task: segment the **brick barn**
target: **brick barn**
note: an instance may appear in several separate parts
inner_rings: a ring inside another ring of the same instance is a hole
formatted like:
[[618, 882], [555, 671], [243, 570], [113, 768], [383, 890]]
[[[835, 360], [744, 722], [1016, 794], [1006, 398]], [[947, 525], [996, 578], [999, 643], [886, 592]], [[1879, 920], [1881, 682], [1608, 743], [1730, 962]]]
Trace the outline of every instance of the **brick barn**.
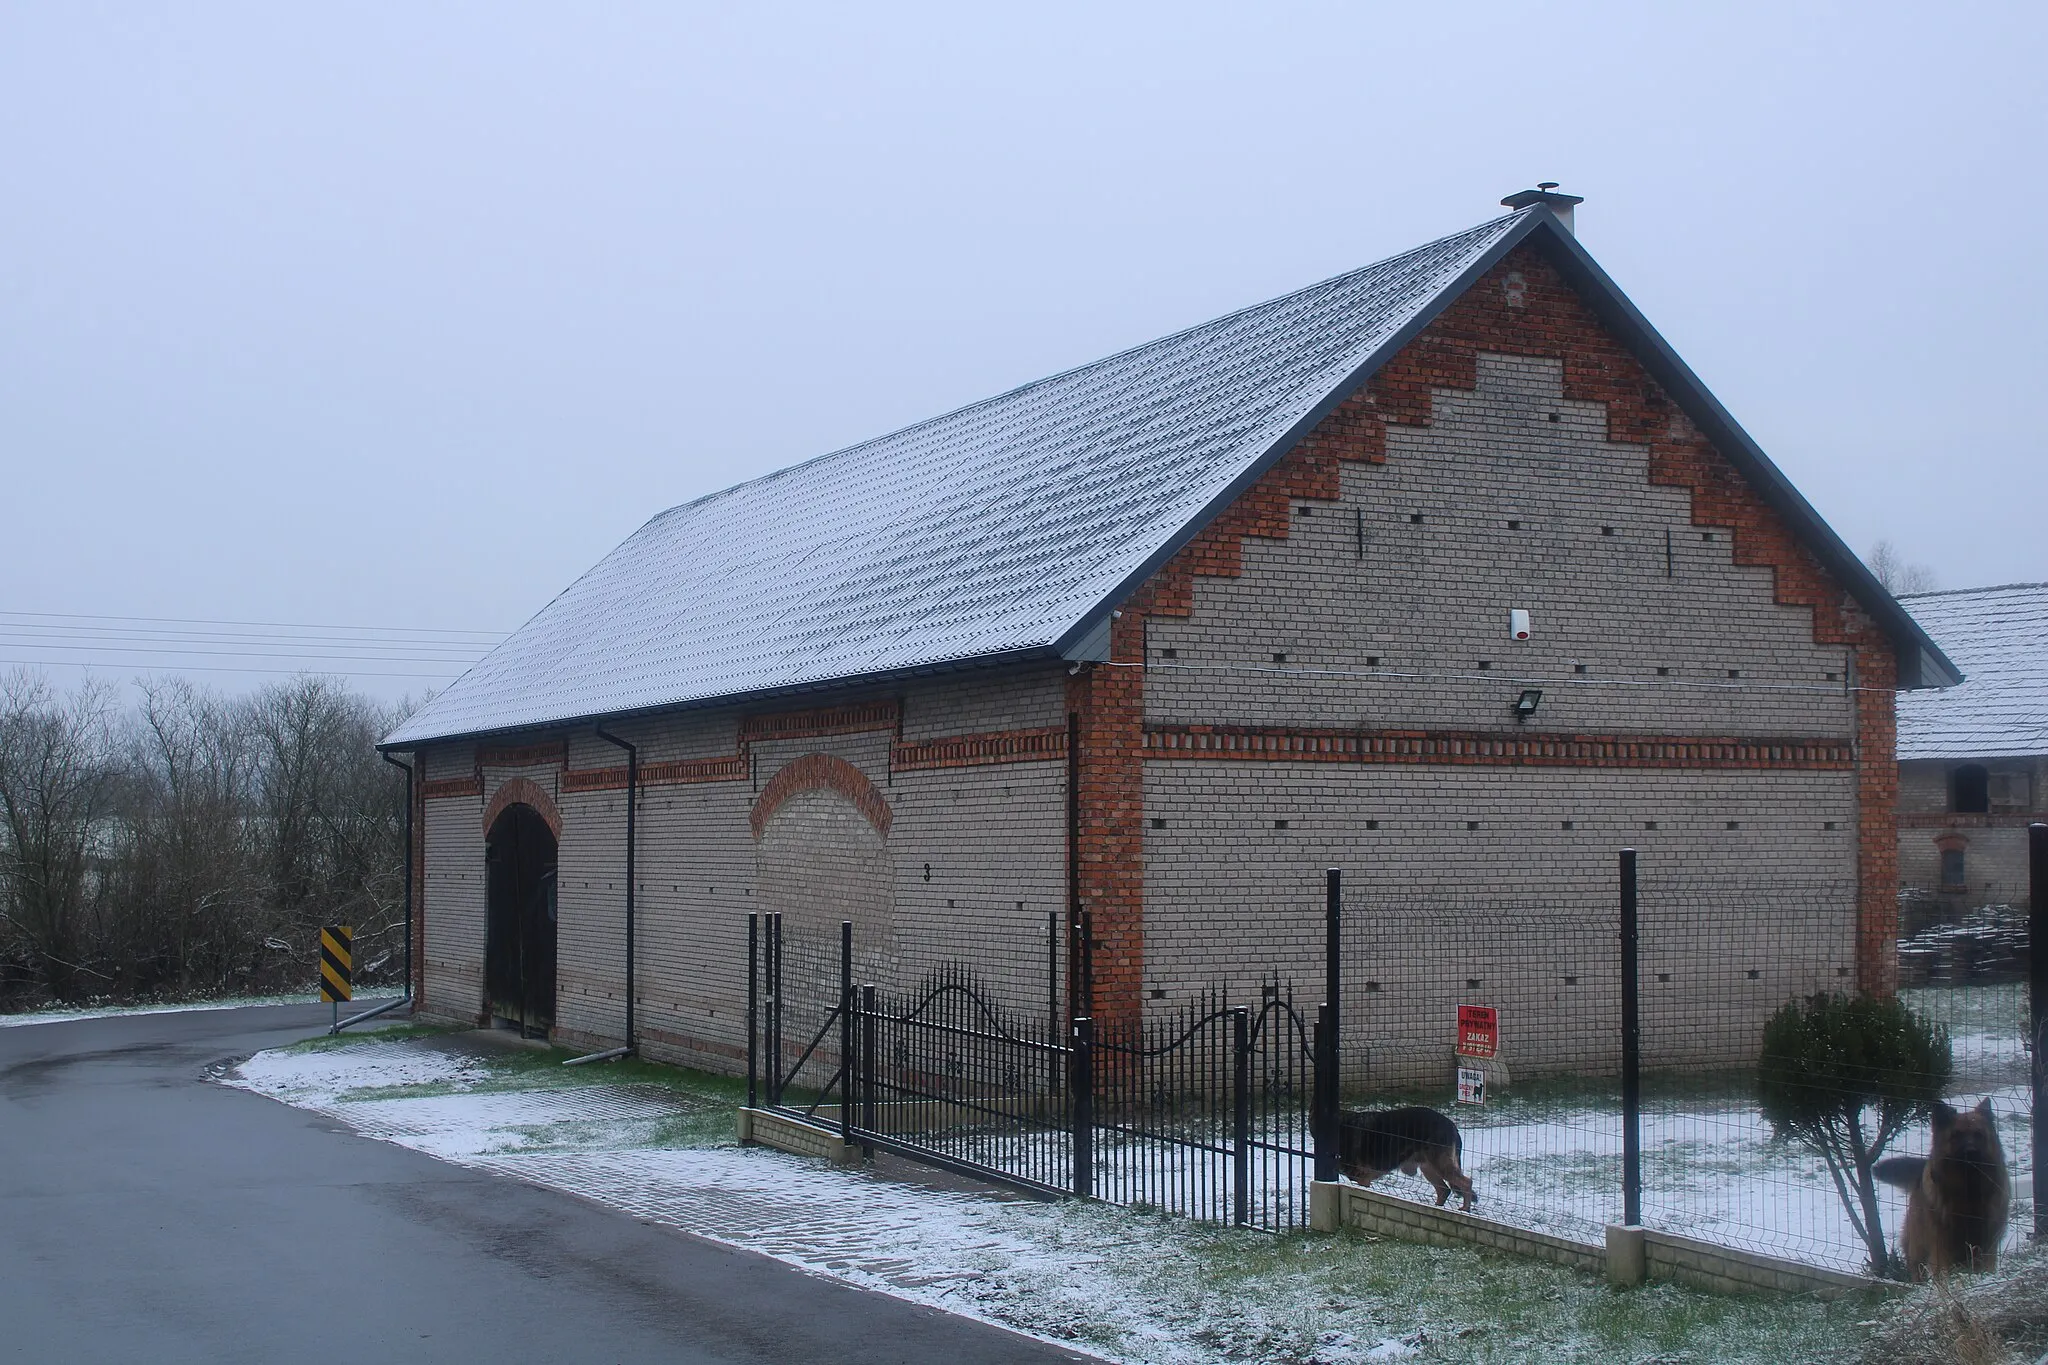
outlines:
[[[1749, 1031], [1694, 1042], [1688, 1012], [1711, 1008], [1752, 1026], [1791, 990], [1891, 983], [1896, 926], [1894, 690], [1948, 685], [1956, 671], [1684, 365], [1574, 238], [1572, 197], [1541, 190], [1510, 196], [1506, 215], [1357, 271], [661, 513], [385, 740], [416, 764], [416, 993], [425, 1015], [518, 1021], [563, 1041], [730, 1069], [742, 1053], [746, 914], [772, 910], [821, 943], [842, 916], [857, 923], [862, 977], [900, 980], [963, 959], [1018, 1003], [1046, 1002], [1048, 917], [1085, 905], [1095, 922], [1097, 1017], [1166, 1008], [1213, 983], [1318, 982], [1322, 869], [1347, 868], [1360, 937], [1471, 980], [1518, 977], [1502, 1045], [1535, 1070], [1579, 1063], [1570, 1023], [1610, 996], [1611, 975], [1534, 985], [1534, 960], [1611, 957], [1611, 937], [1520, 933], [1515, 901], [1610, 906], [1614, 848], [1639, 845], [1650, 881], [1808, 888], [1771, 916], [1788, 932], [1747, 945], [1703, 914], [1691, 952], [1749, 963], [1744, 1001], [1645, 990], [1645, 1017], [1671, 1024], [1649, 1061], [1723, 1060]], [[1438, 1039], [1380, 1072], [1408, 1074], [1442, 1053], [1461, 980], [1385, 1007]], [[1407, 900], [1470, 910], [1417, 942], [1402, 917]], [[633, 830], [633, 1010], [627, 1013], [628, 826]], [[1347, 1034], [1382, 1025], [1347, 1006]]]
[[1970, 676], [1957, 688], [1902, 698], [1899, 713], [1900, 805], [1899, 885], [1936, 916], [1993, 903], [2025, 904], [2029, 891], [2026, 826], [2048, 814], [2048, 583], [2021, 583], [1994, 587], [1912, 594], [1901, 602]]

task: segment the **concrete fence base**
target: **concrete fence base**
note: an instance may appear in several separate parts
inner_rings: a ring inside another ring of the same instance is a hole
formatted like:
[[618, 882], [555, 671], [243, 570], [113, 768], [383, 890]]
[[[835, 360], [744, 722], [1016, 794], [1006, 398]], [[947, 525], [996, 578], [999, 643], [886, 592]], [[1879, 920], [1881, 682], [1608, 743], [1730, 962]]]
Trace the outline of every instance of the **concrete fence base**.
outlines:
[[[1345, 1182], [1316, 1182], [1310, 1186], [1310, 1227], [1323, 1232], [1350, 1230], [1412, 1243], [1486, 1248], [1606, 1277], [1613, 1286], [1628, 1287], [1658, 1279], [1714, 1292], [1777, 1292], [1833, 1298], [1870, 1291], [1902, 1289], [1892, 1282], [1807, 1266], [1800, 1263], [1640, 1227], [1608, 1226], [1603, 1246], [1393, 1196]], [[813, 1120], [760, 1109], [741, 1108], [737, 1114], [737, 1140], [846, 1166], [859, 1163], [862, 1148], [840, 1140], [836, 1107], [822, 1106]]]
[[1314, 1182], [1310, 1203], [1312, 1227], [1322, 1231], [1353, 1230], [1404, 1241], [1443, 1246], [1465, 1245], [1498, 1250], [1605, 1276], [1613, 1284], [1624, 1287], [1659, 1279], [1714, 1292], [1781, 1292], [1833, 1298], [1870, 1291], [1899, 1289], [1891, 1282], [1821, 1268], [1640, 1227], [1609, 1226], [1603, 1246], [1535, 1231], [1447, 1208], [1439, 1208], [1343, 1182]]
[[821, 1158], [834, 1165], [843, 1166], [857, 1164], [861, 1157], [861, 1147], [843, 1143], [836, 1127], [761, 1109], [740, 1108], [737, 1117], [737, 1138], [742, 1145], [761, 1145], [798, 1155]]

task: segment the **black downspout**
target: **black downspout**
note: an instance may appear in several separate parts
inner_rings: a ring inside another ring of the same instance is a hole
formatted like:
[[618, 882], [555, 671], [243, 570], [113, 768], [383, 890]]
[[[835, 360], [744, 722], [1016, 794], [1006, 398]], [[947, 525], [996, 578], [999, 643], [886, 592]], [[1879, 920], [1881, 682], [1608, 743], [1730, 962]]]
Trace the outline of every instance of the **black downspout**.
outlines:
[[404, 936], [405, 998], [410, 1001], [414, 994], [413, 936], [415, 852], [414, 814], [415, 810], [415, 769], [412, 765], [401, 762], [388, 753], [380, 753], [382, 760], [405, 772], [406, 788], [405, 820], [404, 905]]
[[624, 1050], [629, 1053], [637, 1051], [635, 1024], [635, 893], [637, 877], [636, 839], [637, 831], [637, 792], [639, 777], [636, 746], [610, 733], [601, 724], [593, 728], [597, 737], [624, 750], [627, 755], [626, 813], [625, 1000]]

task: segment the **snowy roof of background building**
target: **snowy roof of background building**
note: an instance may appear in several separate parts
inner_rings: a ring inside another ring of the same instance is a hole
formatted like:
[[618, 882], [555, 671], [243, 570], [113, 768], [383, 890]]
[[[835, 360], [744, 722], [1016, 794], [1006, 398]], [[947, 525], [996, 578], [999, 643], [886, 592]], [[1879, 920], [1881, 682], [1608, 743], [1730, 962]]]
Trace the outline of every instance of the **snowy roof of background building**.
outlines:
[[654, 518], [384, 740], [385, 749], [1021, 657], [1099, 657], [1109, 612], [1514, 245], [1533, 238], [1582, 286], [1609, 324], [1636, 344], [1651, 372], [1899, 641], [1905, 686], [1941, 674], [1946, 662], [1544, 206], [1533, 205], [1409, 252], [878, 438], [687, 503]]
[[2048, 755], [2048, 582], [1907, 595], [1898, 599], [1967, 675], [1965, 683], [1943, 691], [1901, 695], [1898, 702], [1898, 754], [1900, 759]]

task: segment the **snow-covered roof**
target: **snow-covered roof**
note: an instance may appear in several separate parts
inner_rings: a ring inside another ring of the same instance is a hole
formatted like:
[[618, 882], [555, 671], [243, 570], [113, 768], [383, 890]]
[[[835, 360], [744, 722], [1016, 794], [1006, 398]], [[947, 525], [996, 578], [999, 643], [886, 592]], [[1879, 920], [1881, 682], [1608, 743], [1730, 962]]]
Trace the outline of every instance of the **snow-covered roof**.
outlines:
[[2048, 583], [2024, 583], [1993, 587], [1906, 595], [1898, 600], [1966, 674], [1968, 680], [1944, 691], [1901, 694], [1898, 701], [1898, 756], [1903, 760], [2048, 754]]
[[1899, 641], [1905, 687], [1940, 678], [1946, 662], [1551, 214], [1539, 203], [1395, 257], [881, 437], [687, 503], [655, 517], [387, 738], [385, 749], [1023, 657], [1100, 658], [1109, 612], [1513, 246], [1531, 240], [1553, 258], [1693, 418]]

